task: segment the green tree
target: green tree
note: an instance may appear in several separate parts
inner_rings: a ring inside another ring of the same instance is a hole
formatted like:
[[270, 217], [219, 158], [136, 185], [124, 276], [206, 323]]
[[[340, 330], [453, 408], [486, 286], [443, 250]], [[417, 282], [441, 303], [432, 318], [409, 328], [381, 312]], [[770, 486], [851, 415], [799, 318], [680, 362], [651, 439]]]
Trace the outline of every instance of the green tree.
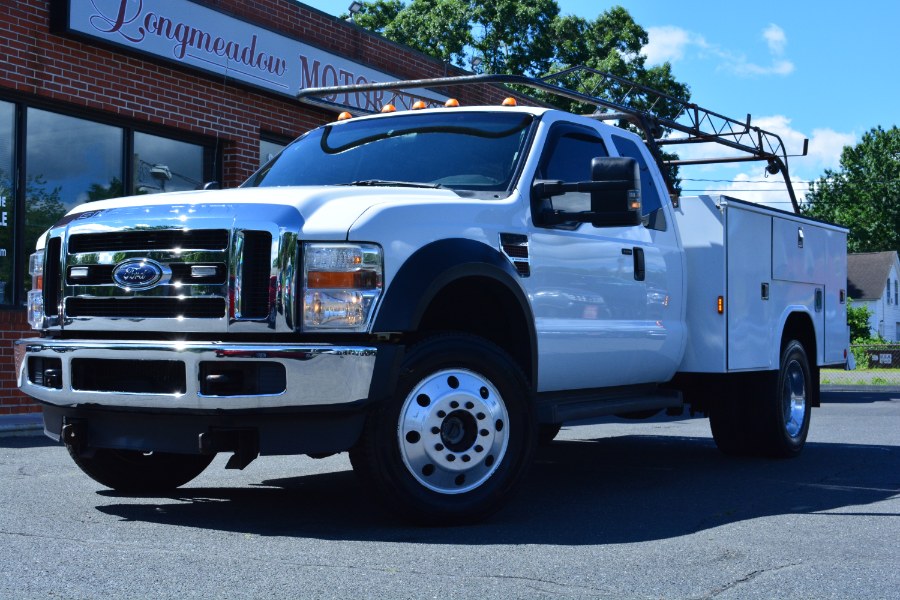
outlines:
[[900, 252], [900, 129], [894, 126], [887, 130], [879, 126], [865, 133], [857, 145], [844, 147], [841, 155], [840, 166], [837, 170], [828, 169], [822, 177], [812, 183], [803, 207], [804, 214], [840, 224], [849, 228], [848, 250], [852, 252], [864, 252], [894, 250]]
[[87, 191], [88, 202], [125, 196], [123, 183], [121, 179], [117, 177], [112, 177], [108, 185], [105, 186], [98, 183], [91, 184]]
[[851, 300], [847, 307], [847, 319], [850, 330], [850, 338], [852, 343], [863, 343], [869, 340], [872, 336], [869, 321], [871, 316], [871, 312], [867, 306], [864, 305], [854, 306]]
[[[360, 12], [353, 16], [353, 22], [359, 26], [379, 34], [383, 35], [386, 27], [391, 23], [396, 20], [399, 13], [404, 7], [402, 0], [377, 0], [373, 2], [366, 2]], [[345, 20], [350, 18], [350, 13], [344, 13], [339, 17]]]
[[[357, 24], [458, 67], [470, 70], [474, 57], [482, 61], [479, 70], [486, 73], [537, 76], [560, 74], [554, 81], [564, 87], [595, 95], [672, 119], [679, 115], [680, 103], [661, 101], [645, 106], [643, 97], [632, 94], [632, 89], [593, 73], [564, 74], [565, 69], [582, 65], [629, 80], [682, 100], [690, 100], [690, 91], [687, 85], [676, 80], [668, 63], [648, 68], [642, 50], [648, 42], [648, 34], [623, 7], [617, 6], [603, 12], [592, 20], [576, 16], [561, 16], [557, 0], [496, 0], [488, 3], [477, 0], [411, 0], [408, 4], [401, 0], [376, 0], [363, 3], [363, 10], [353, 18]], [[528, 89], [522, 91], [552, 105], [574, 112], [593, 112], [594, 108], [555, 96]], [[672, 180], [677, 182], [677, 168], [671, 168]]]

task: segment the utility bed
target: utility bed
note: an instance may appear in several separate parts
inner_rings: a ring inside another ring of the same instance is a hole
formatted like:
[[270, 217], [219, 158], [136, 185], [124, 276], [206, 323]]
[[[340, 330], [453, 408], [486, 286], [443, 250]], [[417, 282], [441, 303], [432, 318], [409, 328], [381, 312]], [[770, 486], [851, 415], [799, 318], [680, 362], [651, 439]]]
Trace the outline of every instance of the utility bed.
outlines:
[[844, 363], [847, 336], [844, 307], [846, 300], [846, 229], [768, 207], [723, 196], [681, 197], [675, 216], [684, 248], [687, 286], [687, 347], [680, 371], [690, 373], [719, 373], [778, 369], [780, 342], [772, 337], [781, 333], [790, 314], [805, 314], [816, 326], [815, 355], [810, 355], [810, 363], [821, 366]]

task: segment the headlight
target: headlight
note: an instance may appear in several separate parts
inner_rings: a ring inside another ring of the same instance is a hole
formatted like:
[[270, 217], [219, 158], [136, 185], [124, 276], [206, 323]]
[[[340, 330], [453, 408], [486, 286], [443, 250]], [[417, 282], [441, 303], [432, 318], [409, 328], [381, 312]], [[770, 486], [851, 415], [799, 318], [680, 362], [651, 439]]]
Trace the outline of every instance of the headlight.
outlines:
[[29, 323], [33, 329], [40, 329], [43, 325], [44, 316], [43, 295], [43, 274], [44, 254], [43, 250], [39, 250], [30, 256], [29, 263], [29, 272], [32, 278], [32, 288], [27, 295], [27, 318]]
[[306, 243], [304, 249], [303, 326], [305, 330], [341, 330], [366, 331], [382, 289], [382, 276], [383, 272], [381, 247], [371, 244], [358, 244]]

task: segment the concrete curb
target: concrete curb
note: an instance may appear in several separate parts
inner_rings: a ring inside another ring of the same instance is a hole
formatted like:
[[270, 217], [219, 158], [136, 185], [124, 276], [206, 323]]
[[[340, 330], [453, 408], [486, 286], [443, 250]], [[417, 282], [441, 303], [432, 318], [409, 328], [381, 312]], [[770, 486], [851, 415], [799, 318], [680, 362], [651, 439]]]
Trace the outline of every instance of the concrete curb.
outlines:
[[9, 415], [0, 417], [0, 437], [23, 436], [31, 436], [43, 434], [43, 419], [41, 413], [28, 413], [20, 415]]
[[821, 386], [821, 390], [825, 392], [870, 392], [890, 394], [900, 394], [900, 386], [874, 385], [852, 385], [830, 384], [825, 384]]

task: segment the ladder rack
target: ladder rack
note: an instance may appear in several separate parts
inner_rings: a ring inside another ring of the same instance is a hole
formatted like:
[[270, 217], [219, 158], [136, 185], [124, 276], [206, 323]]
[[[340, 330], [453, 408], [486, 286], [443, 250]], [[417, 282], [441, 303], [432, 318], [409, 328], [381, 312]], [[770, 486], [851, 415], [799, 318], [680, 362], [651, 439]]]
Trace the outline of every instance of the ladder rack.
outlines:
[[[614, 75], [584, 66], [577, 66], [540, 78], [519, 75], [487, 74], [325, 87], [304, 88], [298, 92], [298, 99], [334, 106], [320, 98], [356, 92], [393, 91], [415, 88], [436, 88], [480, 84], [503, 84], [524, 86], [594, 107], [594, 112], [588, 116], [600, 121], [625, 120], [639, 128], [668, 183], [670, 190], [674, 189], [666, 165], [690, 165], [756, 161], [767, 161], [766, 171], [771, 174], [782, 173], [795, 214], [800, 212], [789, 174], [786, 149], [779, 135], [752, 125], [750, 115], [740, 121], [709, 110], [692, 103]], [[661, 146], [697, 143], [715, 143], [743, 153], [736, 156], [667, 160], [663, 158]], [[567, 78], [595, 77], [595, 87], [608, 92], [605, 96], [573, 90], [554, 82]], [[662, 116], [653, 110], [664, 106], [674, 117]], [[666, 130], [678, 132], [685, 136], [674, 137], [666, 135]], [[808, 140], [804, 140], [802, 156], [807, 154]]]

